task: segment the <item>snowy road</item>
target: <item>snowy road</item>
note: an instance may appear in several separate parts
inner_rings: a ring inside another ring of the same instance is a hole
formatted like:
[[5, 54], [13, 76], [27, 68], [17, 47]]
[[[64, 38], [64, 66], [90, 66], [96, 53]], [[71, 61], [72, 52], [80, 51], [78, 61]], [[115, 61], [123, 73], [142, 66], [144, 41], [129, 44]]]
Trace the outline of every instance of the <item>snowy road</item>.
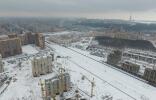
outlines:
[[[56, 52], [60, 52], [60, 55], [72, 57], [71, 58], [70, 60], [74, 62], [80, 66], [83, 66], [84, 69], [86, 69], [91, 72], [95, 75], [101, 78], [110, 84], [105, 84], [103, 84], [103, 87], [99, 88], [99, 91], [101, 91], [105, 89], [105, 91], [108, 90], [108, 92], [110, 88], [112, 89], [111, 94], [112, 92], [113, 96], [118, 96], [122, 98], [122, 100], [135, 100], [133, 99], [140, 100], [156, 100], [156, 95], [155, 97], [156, 92], [156, 88], [149, 85], [136, 79], [122, 73], [118, 71], [100, 63], [86, 57], [82, 55], [64, 47], [56, 45], [52, 45], [50, 46], [56, 50]], [[97, 85], [101, 86], [102, 82], [98, 81]], [[110, 85], [111, 84], [118, 89], [113, 88]], [[83, 70], [79, 68], [76, 69], [81, 71], [80, 72]], [[74, 64], [72, 64], [73, 68], [73, 69], [77, 67], [74, 67]], [[126, 93], [124, 93], [120, 92], [122, 91]], [[117, 90], [120, 89], [121, 91]], [[116, 91], [115, 93], [113, 92]]]

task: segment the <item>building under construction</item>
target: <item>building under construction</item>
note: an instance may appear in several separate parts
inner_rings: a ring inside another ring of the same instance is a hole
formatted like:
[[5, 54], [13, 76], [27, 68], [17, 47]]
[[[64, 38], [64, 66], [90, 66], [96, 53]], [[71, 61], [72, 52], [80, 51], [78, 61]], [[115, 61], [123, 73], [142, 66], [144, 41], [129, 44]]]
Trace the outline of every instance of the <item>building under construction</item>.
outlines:
[[2, 56], [0, 54], [0, 73], [4, 72], [4, 68], [2, 60]]
[[35, 44], [41, 48], [42, 49], [46, 48], [45, 47], [45, 37], [40, 33], [36, 33], [35, 36]]
[[156, 86], [156, 70], [150, 69], [151, 68], [146, 68], [144, 72], [143, 78], [149, 82], [151, 84], [155, 86]]
[[38, 77], [38, 76], [47, 74], [48, 73], [52, 72], [53, 60], [53, 56], [45, 56], [41, 57], [35, 57], [32, 61], [32, 73], [34, 77]]
[[45, 91], [45, 94], [42, 94], [43, 96], [43, 100], [48, 100], [55, 99], [56, 95], [63, 95], [63, 92], [66, 92], [70, 90], [71, 88], [71, 81], [69, 73], [68, 73], [64, 72], [66, 73], [61, 73], [58, 75], [57, 75], [54, 77], [50, 79], [45, 80], [44, 84], [44, 88], [42, 83], [42, 93]]
[[140, 66], [136, 64], [126, 61], [122, 63], [121, 68], [122, 69], [126, 71], [131, 73], [136, 74], [139, 72], [140, 68]]

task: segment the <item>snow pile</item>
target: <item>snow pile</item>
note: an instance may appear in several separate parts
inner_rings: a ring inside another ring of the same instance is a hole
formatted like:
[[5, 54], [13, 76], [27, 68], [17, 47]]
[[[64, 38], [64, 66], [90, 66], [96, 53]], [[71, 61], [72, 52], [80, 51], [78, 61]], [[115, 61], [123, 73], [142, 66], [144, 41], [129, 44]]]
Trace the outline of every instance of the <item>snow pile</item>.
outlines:
[[31, 46], [33, 45], [25, 45], [27, 46], [22, 46], [22, 49], [23, 53], [28, 54], [34, 54], [39, 52], [33, 47]]

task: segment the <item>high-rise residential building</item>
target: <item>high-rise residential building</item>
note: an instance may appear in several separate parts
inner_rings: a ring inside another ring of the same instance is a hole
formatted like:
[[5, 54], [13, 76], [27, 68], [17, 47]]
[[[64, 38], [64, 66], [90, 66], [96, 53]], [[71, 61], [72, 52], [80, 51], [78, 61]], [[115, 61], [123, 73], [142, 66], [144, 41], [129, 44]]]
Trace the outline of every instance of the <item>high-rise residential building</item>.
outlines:
[[9, 38], [8, 36], [8, 38], [0, 40], [0, 53], [4, 59], [4, 57], [6, 57], [13, 56], [19, 54], [21, 54], [22, 53], [21, 42], [19, 38], [17, 37], [13, 38]]
[[0, 73], [4, 72], [4, 68], [2, 60], [2, 56], [0, 54]]
[[62, 94], [64, 92], [70, 91], [71, 87], [71, 81], [69, 73], [64, 72], [66, 73], [61, 73], [58, 75], [57, 75], [54, 77], [50, 79], [46, 79], [45, 81], [45, 85], [43, 86], [45, 86], [46, 96], [45, 95], [46, 100], [50, 98], [54, 98], [57, 96], [55, 95]]
[[45, 47], [45, 37], [40, 33], [36, 33], [35, 38], [35, 44], [41, 48], [42, 49], [46, 48]]
[[40, 33], [34, 33], [28, 32], [30, 33], [26, 33], [18, 35], [14, 33], [13, 34], [5, 35], [1, 35], [0, 38], [0, 54], [1, 54], [3, 58], [11, 56], [17, 55], [22, 53], [22, 49], [21, 46], [23, 45], [32, 44], [36, 44], [34, 45], [41, 47], [39, 48], [44, 49], [45, 47], [45, 37]]
[[38, 76], [47, 74], [48, 73], [52, 72], [52, 68], [53, 64], [52, 66], [53, 61], [53, 57], [51, 56], [45, 56], [41, 57], [35, 57], [32, 61], [32, 73], [34, 77], [38, 77]]

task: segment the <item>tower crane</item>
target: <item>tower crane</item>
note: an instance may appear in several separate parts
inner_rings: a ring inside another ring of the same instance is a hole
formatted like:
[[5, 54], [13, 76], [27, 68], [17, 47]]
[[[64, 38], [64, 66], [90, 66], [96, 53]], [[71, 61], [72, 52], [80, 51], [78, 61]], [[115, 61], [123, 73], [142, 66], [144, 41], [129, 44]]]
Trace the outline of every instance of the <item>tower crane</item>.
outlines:
[[94, 95], [94, 90], [95, 84], [94, 77], [93, 80], [91, 80], [87, 77], [84, 75], [82, 75], [82, 80], [86, 79], [87, 80], [91, 83], [91, 97], [95, 96]]

